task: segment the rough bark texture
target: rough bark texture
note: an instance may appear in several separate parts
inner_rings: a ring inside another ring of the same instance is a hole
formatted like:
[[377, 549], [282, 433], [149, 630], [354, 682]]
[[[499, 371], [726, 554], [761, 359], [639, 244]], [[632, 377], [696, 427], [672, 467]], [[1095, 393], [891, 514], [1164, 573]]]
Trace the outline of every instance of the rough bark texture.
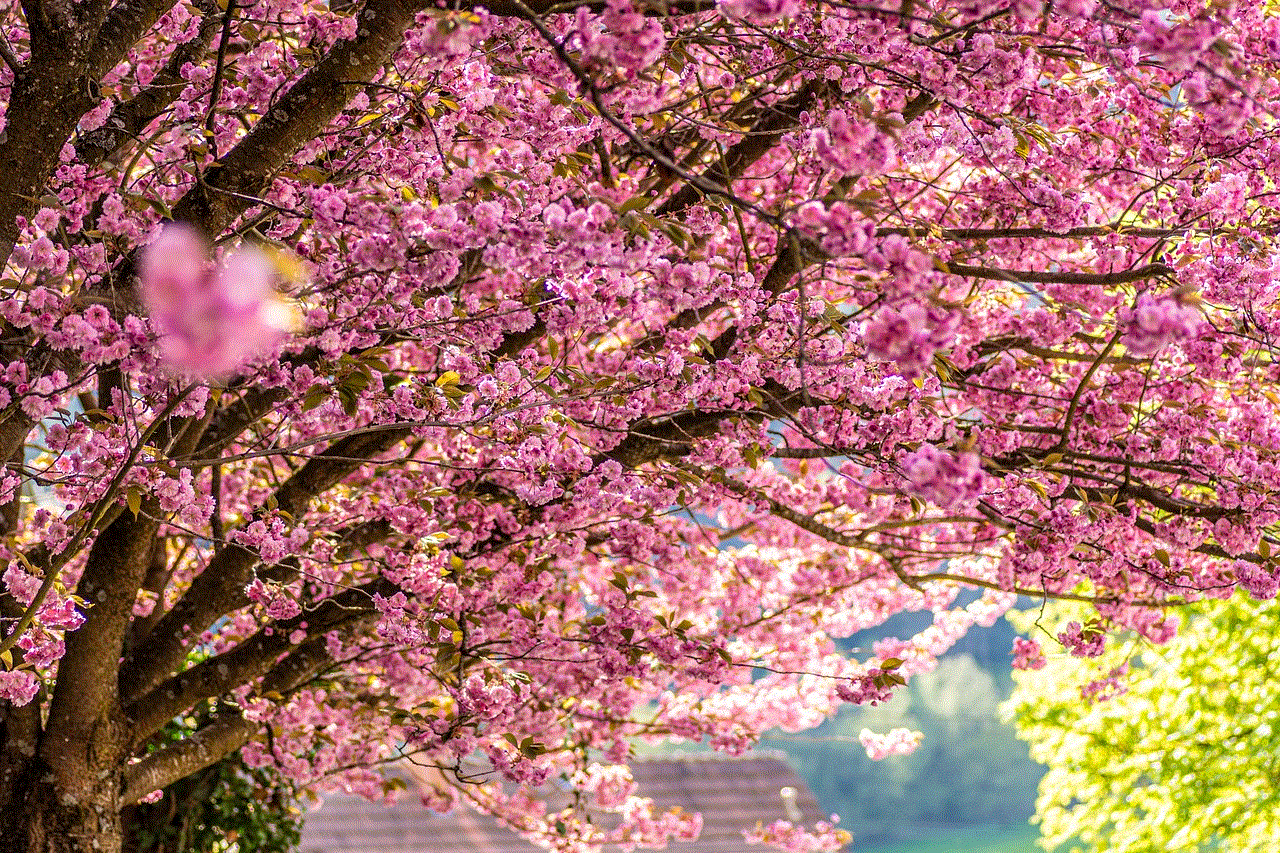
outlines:
[[7, 763], [0, 771], [5, 781], [5, 798], [0, 804], [0, 853], [117, 853], [121, 849], [122, 827], [120, 812], [118, 756], [123, 745], [124, 721], [117, 719], [103, 725], [87, 740], [77, 744], [76, 758], [51, 763], [40, 754], [18, 764]]

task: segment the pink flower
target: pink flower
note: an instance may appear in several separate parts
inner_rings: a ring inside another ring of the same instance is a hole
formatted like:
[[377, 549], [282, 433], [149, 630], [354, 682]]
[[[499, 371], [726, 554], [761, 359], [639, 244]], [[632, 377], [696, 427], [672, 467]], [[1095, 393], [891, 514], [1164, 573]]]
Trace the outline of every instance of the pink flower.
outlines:
[[1234, 568], [1238, 584], [1256, 600], [1269, 600], [1275, 598], [1280, 588], [1280, 579], [1275, 572], [1264, 567], [1244, 560], [1239, 560], [1234, 563]]
[[863, 729], [859, 736], [859, 740], [866, 750], [868, 756], [873, 760], [881, 760], [891, 755], [910, 755], [919, 745], [922, 738], [921, 733], [904, 728], [895, 728], [887, 733], [881, 734], [873, 732], [868, 729]]
[[0, 670], [0, 700], [5, 700], [16, 706], [21, 706], [27, 704], [33, 700], [39, 689], [39, 681], [35, 674], [29, 671], [6, 671]]
[[798, 0], [724, 0], [719, 4], [721, 9], [727, 16], [757, 23], [770, 23], [780, 19], [793, 17], [799, 13], [800, 7]]
[[869, 704], [874, 706], [890, 698], [892, 691], [891, 682], [884, 678], [884, 671], [878, 668], [871, 668], [866, 674], [852, 679], [837, 686], [837, 695], [843, 701], [855, 704]]
[[1164, 12], [1150, 8], [1141, 14], [1136, 42], [1139, 48], [1161, 60], [1165, 68], [1176, 74], [1181, 74], [1193, 69], [1221, 36], [1221, 24], [1207, 18], [1198, 18], [1173, 26]]
[[868, 321], [864, 329], [863, 340], [869, 354], [881, 360], [894, 362], [897, 369], [903, 376], [912, 377], [924, 374], [932, 364], [934, 352], [952, 342], [959, 322], [957, 315], [943, 308], [926, 306], [915, 302], [908, 302], [900, 308], [885, 305]]
[[981, 457], [971, 452], [949, 453], [929, 444], [925, 444], [903, 459], [903, 469], [910, 483], [911, 492], [922, 499], [932, 502], [945, 509], [976, 499], [982, 493], [985, 483], [985, 476], [981, 467]]
[[1070, 652], [1073, 656], [1082, 657], [1096, 657], [1102, 654], [1105, 644], [1105, 636], [1102, 632], [1092, 628], [1086, 629], [1078, 622], [1073, 621], [1067, 624], [1065, 631], [1058, 633], [1058, 639]]
[[224, 377], [278, 345], [293, 324], [292, 311], [274, 289], [275, 268], [268, 257], [255, 247], [244, 247], [225, 258], [215, 269], [209, 270], [206, 245], [192, 227], [177, 223], [167, 225], [158, 238], [141, 252], [139, 293], [159, 337], [158, 343], [164, 359], [174, 369], [207, 378]]
[[593, 26], [585, 7], [578, 9], [578, 31], [583, 43], [584, 53], [602, 65], [616, 70], [641, 71], [654, 64], [661, 56], [666, 43], [662, 26], [655, 21], [647, 18], [627, 0], [610, 0], [600, 20], [603, 32]]
[[1038, 670], [1044, 668], [1047, 662], [1039, 644], [1033, 640], [1019, 637], [1014, 640], [1012, 652], [1014, 656], [1013, 668], [1021, 670]]
[[897, 155], [896, 142], [871, 121], [858, 122], [851, 120], [846, 112], [836, 109], [828, 114], [826, 127], [818, 130], [813, 137], [814, 150], [825, 164], [846, 174], [882, 174], [894, 164]]
[[636, 786], [630, 770], [625, 765], [607, 765], [593, 764], [579, 772], [575, 780], [581, 790], [594, 794], [596, 803], [601, 809], [616, 810], [624, 806], [630, 797], [634, 795]]
[[744, 841], [749, 845], [766, 845], [790, 853], [818, 853], [818, 851], [840, 851], [851, 841], [851, 835], [846, 831], [836, 828], [837, 818], [833, 815], [830, 821], [818, 821], [814, 826], [812, 831], [786, 820], [778, 820], [767, 826], [759, 825], [754, 830], [743, 830]]
[[1152, 355], [1168, 344], [1176, 340], [1192, 337], [1198, 333], [1202, 319], [1200, 311], [1192, 305], [1186, 304], [1176, 296], [1155, 297], [1145, 292], [1138, 299], [1134, 308], [1126, 313], [1121, 319], [1127, 326], [1123, 340], [1130, 353], [1139, 356]]

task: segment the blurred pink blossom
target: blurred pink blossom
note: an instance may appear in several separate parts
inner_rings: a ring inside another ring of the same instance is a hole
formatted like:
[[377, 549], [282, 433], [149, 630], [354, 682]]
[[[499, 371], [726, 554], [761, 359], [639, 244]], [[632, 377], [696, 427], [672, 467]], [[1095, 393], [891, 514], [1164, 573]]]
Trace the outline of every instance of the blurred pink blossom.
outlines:
[[909, 490], [919, 498], [935, 503], [945, 510], [974, 500], [982, 494], [986, 481], [981, 465], [981, 457], [975, 453], [967, 451], [952, 453], [926, 443], [903, 458], [903, 469], [909, 482]]
[[859, 736], [859, 740], [872, 760], [881, 760], [892, 755], [910, 755], [919, 745], [922, 738], [921, 733], [904, 728], [895, 728], [888, 732], [883, 734], [873, 732], [868, 729], [863, 729]]
[[156, 331], [163, 359], [175, 370], [206, 378], [222, 378], [278, 345], [293, 325], [293, 310], [274, 288], [276, 268], [267, 254], [252, 246], [241, 247], [211, 269], [206, 244], [192, 227], [177, 223], [166, 225], [157, 239], [141, 252], [139, 292]]
[[751, 21], [755, 23], [770, 23], [781, 19], [795, 17], [800, 11], [799, 0], [722, 0], [719, 5], [723, 13], [730, 17]]
[[1138, 299], [1134, 308], [1124, 313], [1122, 319], [1125, 323], [1124, 343], [1131, 354], [1138, 356], [1151, 356], [1173, 341], [1194, 337], [1198, 334], [1203, 321], [1203, 316], [1199, 309], [1176, 295], [1156, 297], [1144, 292]]

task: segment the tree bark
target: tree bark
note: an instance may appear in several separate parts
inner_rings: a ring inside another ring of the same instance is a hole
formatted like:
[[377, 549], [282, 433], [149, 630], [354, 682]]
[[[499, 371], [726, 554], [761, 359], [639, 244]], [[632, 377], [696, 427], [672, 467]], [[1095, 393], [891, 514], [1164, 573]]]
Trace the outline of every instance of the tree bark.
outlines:
[[83, 769], [88, 771], [88, 778], [71, 780], [37, 755], [16, 766], [0, 766], [0, 775], [8, 775], [11, 784], [6, 786], [5, 797], [0, 803], [0, 853], [120, 853], [122, 842], [122, 824], [119, 805], [119, 771], [101, 758], [85, 764]]

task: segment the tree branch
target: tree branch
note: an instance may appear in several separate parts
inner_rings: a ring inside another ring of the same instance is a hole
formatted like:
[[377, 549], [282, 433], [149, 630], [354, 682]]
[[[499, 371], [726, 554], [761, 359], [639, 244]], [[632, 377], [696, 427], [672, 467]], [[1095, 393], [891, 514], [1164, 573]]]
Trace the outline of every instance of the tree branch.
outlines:
[[[149, 755], [125, 769], [121, 797], [122, 804], [136, 804], [143, 796], [209, 766], [234, 752], [250, 740], [259, 729], [261, 724], [247, 721], [239, 711], [228, 710], [189, 737]], [[333, 662], [326, 650], [327, 640], [323, 635], [303, 643], [272, 668], [260, 685], [260, 692], [288, 694], [307, 682]]]
[[126, 768], [120, 800], [122, 806], [135, 805], [148, 794], [207, 767], [231, 754], [248, 742], [259, 729], [260, 724], [246, 720], [239, 711], [227, 711], [187, 738], [145, 757], [141, 761]]
[[155, 25], [158, 20], [176, 4], [176, 0], [120, 0], [106, 14], [95, 34], [89, 56], [92, 65], [91, 72], [95, 80], [99, 79], [117, 65], [126, 52]]
[[60, 151], [73, 132], [77, 122], [98, 101], [98, 80], [117, 65], [128, 49], [173, 5], [173, 0], [123, 0], [109, 12], [101, 0], [77, 4], [62, 1], [56, 6], [31, 0], [24, 2], [31, 34], [32, 59], [21, 76], [15, 79], [9, 98], [5, 141], [0, 144], [0, 265], [8, 260], [18, 234], [16, 221], [19, 216], [30, 217], [38, 207], [38, 199], [59, 161]]
[[233, 149], [213, 163], [200, 179], [173, 207], [173, 218], [198, 225], [214, 236], [222, 232], [261, 195], [275, 174], [299, 148], [321, 133], [363, 86], [374, 79], [402, 41], [406, 30], [425, 4], [408, 0], [369, 0], [358, 14], [357, 37], [336, 44], [317, 65], [294, 84]]
[[0, 34], [0, 58], [11, 71], [15, 79], [25, 74], [25, 68], [13, 52], [7, 40]]
[[[244, 589], [252, 581], [254, 568], [260, 561], [256, 553], [241, 545], [231, 544], [219, 551], [172, 609], [162, 617], [144, 640], [125, 659], [120, 668], [120, 698], [125, 705], [132, 704], [170, 675], [179, 670], [186, 656], [189, 641], [222, 616], [249, 603]], [[274, 493], [276, 505], [298, 521], [305, 516], [310, 500], [326, 491], [363, 465], [372, 457], [389, 449], [410, 433], [408, 427], [396, 430], [352, 435], [333, 444], [325, 452], [309, 461]]]
[[264, 628], [228, 651], [210, 658], [170, 678], [125, 709], [125, 714], [133, 721], [132, 738], [135, 743], [144, 740], [175, 716], [204, 700], [222, 695], [237, 687], [248, 684], [267, 673], [280, 656], [300, 644], [290, 639], [292, 633], [305, 624], [306, 639], [313, 639], [339, 628], [350, 630], [367, 623], [376, 612], [372, 604], [373, 596], [379, 594], [389, 598], [398, 588], [391, 582], [380, 578], [357, 588], [349, 589], [323, 601], [295, 618]]
[[1108, 273], [1057, 272], [1034, 270], [1013, 270], [948, 263], [944, 271], [954, 275], [1008, 282], [1076, 284], [1083, 285], [1112, 285], [1130, 283], [1158, 277], [1173, 277], [1176, 270], [1163, 264], [1155, 263], [1131, 269]]
[[180, 73], [183, 66], [189, 63], [197, 64], [207, 50], [214, 33], [218, 31], [218, 16], [208, 9], [216, 10], [216, 4], [209, 3], [196, 36], [175, 48], [166, 64], [156, 75], [151, 84], [129, 100], [118, 104], [101, 128], [83, 135], [76, 145], [77, 159], [90, 166], [96, 166], [139, 136], [147, 125], [158, 116], [181, 94], [187, 83]]
[[[744, 134], [743, 138], [726, 151], [722, 158], [702, 173], [701, 178], [716, 185], [728, 187], [768, 151], [788, 131], [797, 127], [801, 113], [811, 107], [814, 101], [826, 88], [826, 81], [809, 81], [789, 97], [767, 108], [763, 116]], [[686, 183], [658, 209], [657, 215], [664, 216], [681, 212], [697, 203], [704, 193], [695, 185]]]

